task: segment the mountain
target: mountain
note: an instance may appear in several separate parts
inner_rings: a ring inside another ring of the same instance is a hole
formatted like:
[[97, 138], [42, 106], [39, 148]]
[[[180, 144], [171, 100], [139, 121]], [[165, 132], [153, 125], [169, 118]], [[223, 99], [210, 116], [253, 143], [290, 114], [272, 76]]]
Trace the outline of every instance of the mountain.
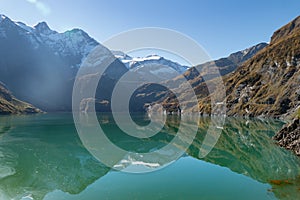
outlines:
[[0, 114], [23, 114], [38, 113], [42, 111], [38, 109], [29, 104], [19, 100], [14, 97], [4, 84], [0, 82]]
[[263, 116], [279, 117], [292, 114], [300, 107], [300, 91], [299, 87], [300, 83], [300, 27], [300, 16], [275, 32], [271, 38], [270, 45], [247, 62], [242, 65], [234, 74], [229, 77], [226, 77], [225, 82], [227, 89], [228, 114], [232, 115]]
[[143, 76], [144, 75], [152, 75], [157, 77], [163, 80], [174, 78], [180, 74], [184, 73], [189, 67], [181, 65], [180, 64], [164, 58], [160, 56], [156, 55], [151, 55], [144, 57], [132, 57], [122, 52], [118, 51], [113, 51], [113, 54], [121, 61], [125, 64], [128, 69], [139, 74]]
[[246, 61], [251, 58], [258, 52], [264, 48], [269, 45], [266, 43], [259, 43], [259, 44], [237, 52], [231, 54], [227, 57], [216, 60], [209, 62], [204, 63], [194, 67], [187, 71], [184, 75], [186, 77], [190, 80], [197, 78], [200, 74], [196, 71], [204, 73], [200, 75], [205, 76], [207, 76], [209, 72], [211, 72], [215, 70], [219, 70], [219, 71], [222, 76], [230, 73], [236, 70], [237, 67]]
[[[256, 45], [246, 49], [231, 54], [227, 57], [212, 61], [201, 64], [190, 68], [181, 75], [171, 79], [166, 83], [171, 82], [175, 83], [176, 82], [180, 83], [187, 79], [196, 92], [199, 85], [204, 82], [203, 76], [205, 76], [207, 80], [215, 78], [215, 73], [211, 72], [219, 71], [222, 76], [230, 73], [237, 69], [238, 66], [254, 56], [257, 53], [263, 49], [269, 44], [266, 43], [260, 43]], [[171, 103], [175, 108], [179, 107], [175, 104], [173, 104], [172, 99], [169, 103], [163, 101], [168, 101], [174, 97], [174, 95], [168, 91], [165, 87], [163, 87], [158, 84], [146, 84], [138, 89], [134, 94], [134, 98], [132, 100], [131, 106], [134, 111], [142, 111], [146, 109], [145, 104], [148, 104], [152, 102], [164, 102], [165, 107], [169, 112], [173, 106], [170, 107]], [[182, 91], [183, 94], [186, 91]], [[180, 85], [178, 89], [180, 90]], [[198, 73], [201, 72], [201, 74]]]
[[[97, 111], [110, 111], [110, 102], [113, 89], [120, 77], [129, 71], [136, 73], [140, 82], [143, 76], [149, 79], [157, 77], [166, 83], [170, 83], [179, 90], [182, 97], [187, 97], [183, 86], [177, 83], [187, 79], [197, 94], [201, 113], [210, 114], [210, 99], [204, 79], [213, 83], [215, 76], [215, 71], [220, 71], [226, 88], [226, 101], [229, 115], [242, 116], [268, 116], [277, 117], [287, 115], [294, 112], [298, 109], [300, 96], [299, 83], [299, 65], [300, 59], [299, 46], [299, 17], [275, 32], [272, 37], [270, 44], [262, 43], [241, 51], [232, 54], [224, 58], [189, 68], [156, 55], [152, 55], [144, 58], [133, 58], [121, 52], [112, 52], [100, 44], [83, 31], [79, 29], [75, 29], [61, 33], [51, 30], [45, 22], [38, 23], [35, 27], [30, 27], [20, 22], [15, 22], [1, 14], [0, 19], [0, 80], [4, 82], [6, 86], [17, 98], [25, 101], [46, 111], [70, 111], [73, 85], [79, 68], [93, 49], [97, 47], [108, 55], [117, 57], [101, 79], [96, 90], [96, 98], [86, 98], [82, 105], [82, 109], [87, 110], [91, 101], [95, 102]], [[169, 112], [177, 112], [179, 107], [174, 94], [159, 84], [149, 84], [142, 85], [134, 93], [130, 102], [131, 111], [144, 111], [148, 105], [154, 102], [162, 103], [165, 110]], [[186, 112], [191, 112], [195, 110], [195, 105], [188, 104], [182, 109]], [[91, 76], [80, 77], [84, 79]], [[126, 84], [123, 90], [126, 91]]]
[[4, 15], [0, 15], [1, 20], [0, 23], [0, 37], [7, 40], [12, 39], [21, 39], [19, 38], [12, 38], [16, 36], [22, 37], [35, 49], [46, 48], [52, 51], [56, 55], [63, 57], [73, 58], [75, 66], [79, 67], [82, 60], [81, 59], [86, 57], [89, 52], [95, 47], [100, 44], [99, 43], [82, 30], [76, 28], [63, 33], [59, 33], [55, 31], [50, 29], [46, 22], [41, 22], [33, 27], [28, 26], [21, 22], [14, 22]]
[[[92, 50], [96, 47], [101, 47], [103, 52], [113, 55], [109, 50], [100, 44], [86, 33], [79, 29], [74, 29], [61, 33], [51, 29], [45, 22], [41, 22], [32, 27], [28, 26], [21, 22], [16, 22], [1, 14], [0, 21], [0, 59], [0, 80], [5, 82], [10, 91], [18, 98], [30, 103], [46, 111], [70, 111], [73, 85], [79, 68]], [[170, 79], [186, 71], [187, 67], [171, 61], [159, 56], [149, 56], [145, 58], [132, 58], [119, 51], [116, 56], [119, 57], [111, 65], [108, 70], [100, 80], [96, 95], [96, 99], [90, 98], [83, 99], [82, 109], [87, 110], [91, 101], [95, 102], [97, 111], [110, 111], [110, 100], [114, 86], [119, 78], [129, 70], [141, 76], [146, 75], [148, 79], [151, 75], [162, 80]], [[141, 77], [140, 81], [144, 81]]]
[[[71, 111], [71, 105], [72, 89], [76, 74], [80, 66], [92, 49], [96, 47], [101, 48], [110, 55], [112, 53], [103, 46], [102, 46], [85, 32], [79, 29], [74, 29], [61, 33], [51, 30], [45, 22], [38, 23], [35, 27], [30, 27], [20, 22], [14, 22], [2, 14], [0, 17], [0, 80], [4, 82], [12, 93], [18, 98], [28, 102], [46, 111]], [[127, 71], [126, 67], [117, 60], [110, 65], [113, 70], [105, 75], [108, 81], [106, 84], [109, 89], [116, 75], [115, 72], [119, 75]], [[99, 94], [101, 98], [108, 99], [107, 94]]]
[[[226, 96], [227, 114], [233, 116], [243, 116], [282, 117], [295, 113], [300, 107], [300, 91], [299, 87], [300, 83], [300, 72], [299, 68], [300, 64], [300, 16], [278, 30], [273, 35], [270, 44], [259, 51], [246, 61], [242, 62], [236, 70], [232, 73], [225, 75], [223, 79], [226, 90]], [[201, 113], [211, 114], [210, 103], [210, 96], [206, 85], [203, 81], [203, 75], [208, 76], [205, 74], [192, 74], [193, 68], [185, 72], [184, 76], [187, 77], [198, 97], [198, 103]], [[163, 104], [164, 109], [170, 112], [176, 112], [178, 108], [178, 103], [174, 95], [166, 93], [157, 101]], [[195, 109], [196, 105], [192, 106], [188, 105], [183, 109], [187, 112], [191, 112]], [[215, 88], [214, 94], [220, 93], [219, 88]], [[209, 77], [208, 81], [213, 84], [213, 77]], [[184, 91], [179, 95], [183, 96], [186, 95]], [[182, 87], [179, 84], [178, 89]]]

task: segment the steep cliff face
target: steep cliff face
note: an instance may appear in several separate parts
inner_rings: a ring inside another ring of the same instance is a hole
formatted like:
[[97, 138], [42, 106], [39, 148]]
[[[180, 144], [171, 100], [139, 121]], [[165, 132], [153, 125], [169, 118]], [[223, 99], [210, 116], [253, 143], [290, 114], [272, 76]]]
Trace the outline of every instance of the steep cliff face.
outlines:
[[284, 126], [274, 137], [274, 138], [280, 146], [281, 146], [293, 151], [296, 155], [300, 156], [300, 118], [296, 118], [296, 119], [291, 122], [291, 123]]
[[38, 113], [42, 111], [29, 104], [19, 100], [14, 97], [11, 93], [5, 86], [4, 84], [0, 82], [0, 115], [3, 114], [21, 114]]

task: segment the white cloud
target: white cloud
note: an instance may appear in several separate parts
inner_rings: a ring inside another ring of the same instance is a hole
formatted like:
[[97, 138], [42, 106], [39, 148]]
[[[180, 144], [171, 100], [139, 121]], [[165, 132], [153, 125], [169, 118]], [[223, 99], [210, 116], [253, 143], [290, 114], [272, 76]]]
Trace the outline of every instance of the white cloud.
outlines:
[[45, 16], [50, 14], [51, 12], [51, 10], [49, 6], [39, 0], [25, 0], [28, 2], [35, 5], [35, 6], [39, 12], [40, 12]]

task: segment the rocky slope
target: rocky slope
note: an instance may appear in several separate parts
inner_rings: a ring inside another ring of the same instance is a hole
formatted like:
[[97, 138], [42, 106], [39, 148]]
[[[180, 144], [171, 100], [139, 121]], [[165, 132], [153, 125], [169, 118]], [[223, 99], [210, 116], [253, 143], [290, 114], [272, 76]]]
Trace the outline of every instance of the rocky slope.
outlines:
[[10, 91], [8, 91], [4, 84], [0, 82], [0, 115], [3, 114], [23, 114], [38, 113], [42, 111], [29, 104], [19, 100], [12, 95]]
[[300, 118], [295, 118], [290, 124], [286, 124], [273, 138], [276, 140], [279, 145], [293, 151], [296, 155], [300, 156]]
[[[300, 91], [299, 87], [300, 83], [300, 30], [299, 26], [300, 22], [300, 17], [298, 17], [287, 25], [276, 31], [272, 37], [271, 43], [242, 64], [232, 73], [225, 75], [223, 78], [227, 96], [222, 102], [227, 104], [227, 114], [233, 116], [257, 116], [282, 117], [296, 112], [300, 105]], [[198, 98], [200, 110], [201, 113], [211, 114], [210, 96], [206, 85], [203, 81], [201, 74], [193, 73], [192, 68], [185, 75], [189, 79]], [[166, 110], [174, 111], [178, 106], [174, 95], [169, 93], [157, 101], [161, 102]], [[184, 107], [184, 110], [188, 112], [195, 111], [197, 105]], [[214, 94], [220, 93], [219, 88], [214, 88]], [[207, 81], [214, 86], [214, 78]], [[182, 96], [187, 95], [183, 91]]]
[[[299, 87], [300, 83], [300, 30], [299, 26], [300, 22], [300, 17], [297, 17], [295, 20], [280, 29], [273, 34], [270, 45], [247, 62], [238, 69], [233, 75], [226, 77], [225, 82], [227, 89], [228, 114], [233, 115], [262, 116], [267, 116], [278, 117], [293, 113], [294, 113], [300, 104], [300, 91]], [[290, 31], [285, 31], [288, 25]]]

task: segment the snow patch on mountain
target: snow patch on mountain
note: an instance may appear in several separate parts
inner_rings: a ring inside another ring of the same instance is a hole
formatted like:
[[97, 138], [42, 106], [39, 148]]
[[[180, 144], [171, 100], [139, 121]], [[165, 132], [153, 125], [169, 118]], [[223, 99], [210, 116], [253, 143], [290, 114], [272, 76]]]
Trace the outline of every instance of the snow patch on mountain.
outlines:
[[242, 62], [252, 57], [259, 51], [265, 47], [268, 46], [268, 43], [265, 43], [263, 42], [249, 48], [245, 49], [241, 51], [235, 52], [237, 53], [232, 53], [228, 58], [232, 59], [234, 61], [239, 60], [239, 62]]
[[164, 73], [170, 73], [174, 74], [174, 69], [177, 73], [181, 74], [185, 72], [189, 67], [181, 65], [179, 63], [166, 59], [165, 58], [158, 55], [151, 55], [144, 57], [132, 57], [120, 51], [112, 51], [112, 52], [115, 56], [117, 58], [126, 65], [127, 68], [135, 71], [143, 69], [144, 72], [147, 67], [151, 73], [155, 74]]
[[128, 68], [126, 69], [130, 69], [130, 65], [132, 61], [133, 58], [123, 52], [119, 51], [112, 51], [112, 52], [116, 58], [117, 58]]
[[15, 24], [19, 26], [21, 28], [28, 32], [32, 32], [34, 29], [33, 28], [28, 26], [22, 22], [16, 22]]
[[0, 14], [0, 24], [2, 21], [3, 20], [7, 17], [4, 15]]
[[129, 70], [135, 73], [137, 73], [138, 76], [143, 79], [143, 77], [147, 80], [158, 80], [163, 81], [174, 78], [181, 74], [183, 74], [187, 69], [188, 71], [189, 67], [181, 65], [180, 64], [167, 59], [158, 55], [151, 55], [144, 57], [132, 57], [120, 51], [112, 51], [116, 58], [120, 60]]

